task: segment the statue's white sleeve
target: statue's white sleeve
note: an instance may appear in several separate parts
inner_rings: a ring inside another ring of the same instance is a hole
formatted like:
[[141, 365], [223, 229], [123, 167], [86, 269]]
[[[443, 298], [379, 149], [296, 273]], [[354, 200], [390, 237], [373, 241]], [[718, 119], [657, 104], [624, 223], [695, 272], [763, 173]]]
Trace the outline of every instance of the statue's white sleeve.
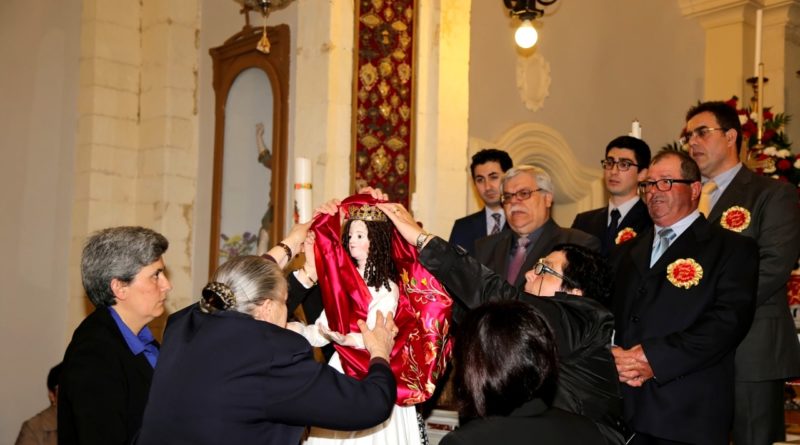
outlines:
[[315, 347], [319, 347], [324, 346], [330, 343], [330, 340], [325, 336], [323, 334], [320, 329], [320, 324], [328, 328], [328, 322], [324, 309], [314, 324], [304, 325], [300, 334], [307, 339], [310, 344]]

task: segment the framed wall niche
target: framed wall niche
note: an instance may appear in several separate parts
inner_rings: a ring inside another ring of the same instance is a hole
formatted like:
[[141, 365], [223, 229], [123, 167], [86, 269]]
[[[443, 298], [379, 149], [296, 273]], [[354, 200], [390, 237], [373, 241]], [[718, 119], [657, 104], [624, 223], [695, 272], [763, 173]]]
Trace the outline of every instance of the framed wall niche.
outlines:
[[248, 25], [221, 45], [209, 51], [213, 61], [213, 85], [215, 92], [215, 123], [209, 275], [222, 263], [232, 256], [263, 253], [283, 236], [286, 207], [286, 179], [288, 140], [288, 99], [290, 32], [287, 24], [266, 28], [271, 45], [270, 52], [266, 54], [256, 49], [263, 30]]

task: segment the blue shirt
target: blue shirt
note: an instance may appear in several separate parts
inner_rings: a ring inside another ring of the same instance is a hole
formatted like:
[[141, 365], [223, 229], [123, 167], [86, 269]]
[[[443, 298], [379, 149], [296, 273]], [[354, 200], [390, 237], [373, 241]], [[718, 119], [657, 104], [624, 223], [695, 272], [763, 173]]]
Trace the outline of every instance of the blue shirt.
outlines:
[[154, 369], [159, 355], [159, 350], [155, 343], [155, 339], [148, 327], [145, 325], [138, 335], [134, 334], [130, 328], [123, 321], [113, 307], [108, 307], [110, 313], [133, 355], [137, 355], [143, 352], [145, 357]]

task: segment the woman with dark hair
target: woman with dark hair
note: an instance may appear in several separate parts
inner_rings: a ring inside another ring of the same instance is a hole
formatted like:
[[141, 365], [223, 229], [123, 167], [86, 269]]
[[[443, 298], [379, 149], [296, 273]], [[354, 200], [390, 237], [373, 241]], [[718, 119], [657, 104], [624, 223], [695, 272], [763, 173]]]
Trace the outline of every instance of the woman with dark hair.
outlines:
[[304, 241], [309, 224], [295, 226], [284, 241], [268, 252], [267, 257], [245, 256], [233, 258], [219, 267], [210, 282], [203, 290], [200, 302], [171, 316], [167, 326], [160, 360], [155, 372], [138, 444], [184, 443], [201, 444], [218, 444], [223, 443], [298, 444], [306, 424], [348, 430], [358, 430], [379, 424], [391, 414], [396, 398], [396, 382], [388, 363], [397, 330], [390, 313], [385, 318], [379, 313], [370, 329], [362, 319], [358, 322], [364, 347], [371, 358], [366, 376], [360, 381], [314, 361], [311, 347], [304, 338], [285, 328], [287, 315], [287, 283], [279, 265], [287, 263]]
[[442, 439], [441, 445], [499, 443], [511, 445], [523, 443], [580, 445], [597, 443], [603, 440], [595, 425], [587, 418], [556, 408], [550, 408], [547, 400], [557, 377], [558, 364], [555, 340], [547, 322], [534, 306], [518, 301], [502, 301], [483, 304], [466, 315], [456, 339], [454, 354], [455, 361], [454, 382], [460, 402], [460, 416], [474, 418]]
[[588, 417], [594, 421], [602, 433], [607, 444], [624, 445], [628, 432], [622, 418], [622, 401], [618, 374], [610, 348], [614, 323], [612, 315], [601, 302], [608, 299], [611, 276], [608, 264], [599, 254], [583, 247], [571, 244], [556, 245], [550, 254], [538, 261], [530, 271], [526, 271], [524, 292], [509, 284], [501, 277], [458, 248], [420, 228], [405, 208], [398, 204], [378, 204], [380, 208], [388, 215], [407, 243], [417, 245], [421, 264], [445, 286], [458, 302], [470, 310], [488, 301], [507, 300], [521, 300], [535, 307], [548, 321], [554, 332], [560, 360], [558, 381], [553, 401], [553, 406]]

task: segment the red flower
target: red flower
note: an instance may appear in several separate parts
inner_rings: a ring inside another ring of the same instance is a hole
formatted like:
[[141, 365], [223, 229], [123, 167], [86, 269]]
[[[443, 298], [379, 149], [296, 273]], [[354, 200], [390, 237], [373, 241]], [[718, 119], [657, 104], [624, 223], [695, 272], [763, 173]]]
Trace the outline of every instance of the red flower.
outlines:
[[763, 112], [764, 120], [772, 120], [774, 116], [771, 112], [769, 108], [765, 108]]
[[762, 142], [766, 142], [770, 140], [774, 137], [776, 133], [774, 130], [770, 129], [764, 129], [762, 136]]
[[743, 131], [744, 132], [750, 135], [754, 135], [757, 134], [758, 129], [756, 124], [752, 120], [748, 120], [742, 127]]
[[776, 165], [777, 169], [782, 170], [787, 170], [791, 169], [792, 165], [792, 164], [789, 160], [785, 159], [780, 159], [782, 160], [778, 161]]
[[784, 182], [789, 182], [788, 178], [786, 176], [780, 175], [778, 178], [779, 181]]
[[735, 109], [737, 109], [738, 105], [738, 97], [734, 95], [732, 98], [725, 102], [728, 105]]

